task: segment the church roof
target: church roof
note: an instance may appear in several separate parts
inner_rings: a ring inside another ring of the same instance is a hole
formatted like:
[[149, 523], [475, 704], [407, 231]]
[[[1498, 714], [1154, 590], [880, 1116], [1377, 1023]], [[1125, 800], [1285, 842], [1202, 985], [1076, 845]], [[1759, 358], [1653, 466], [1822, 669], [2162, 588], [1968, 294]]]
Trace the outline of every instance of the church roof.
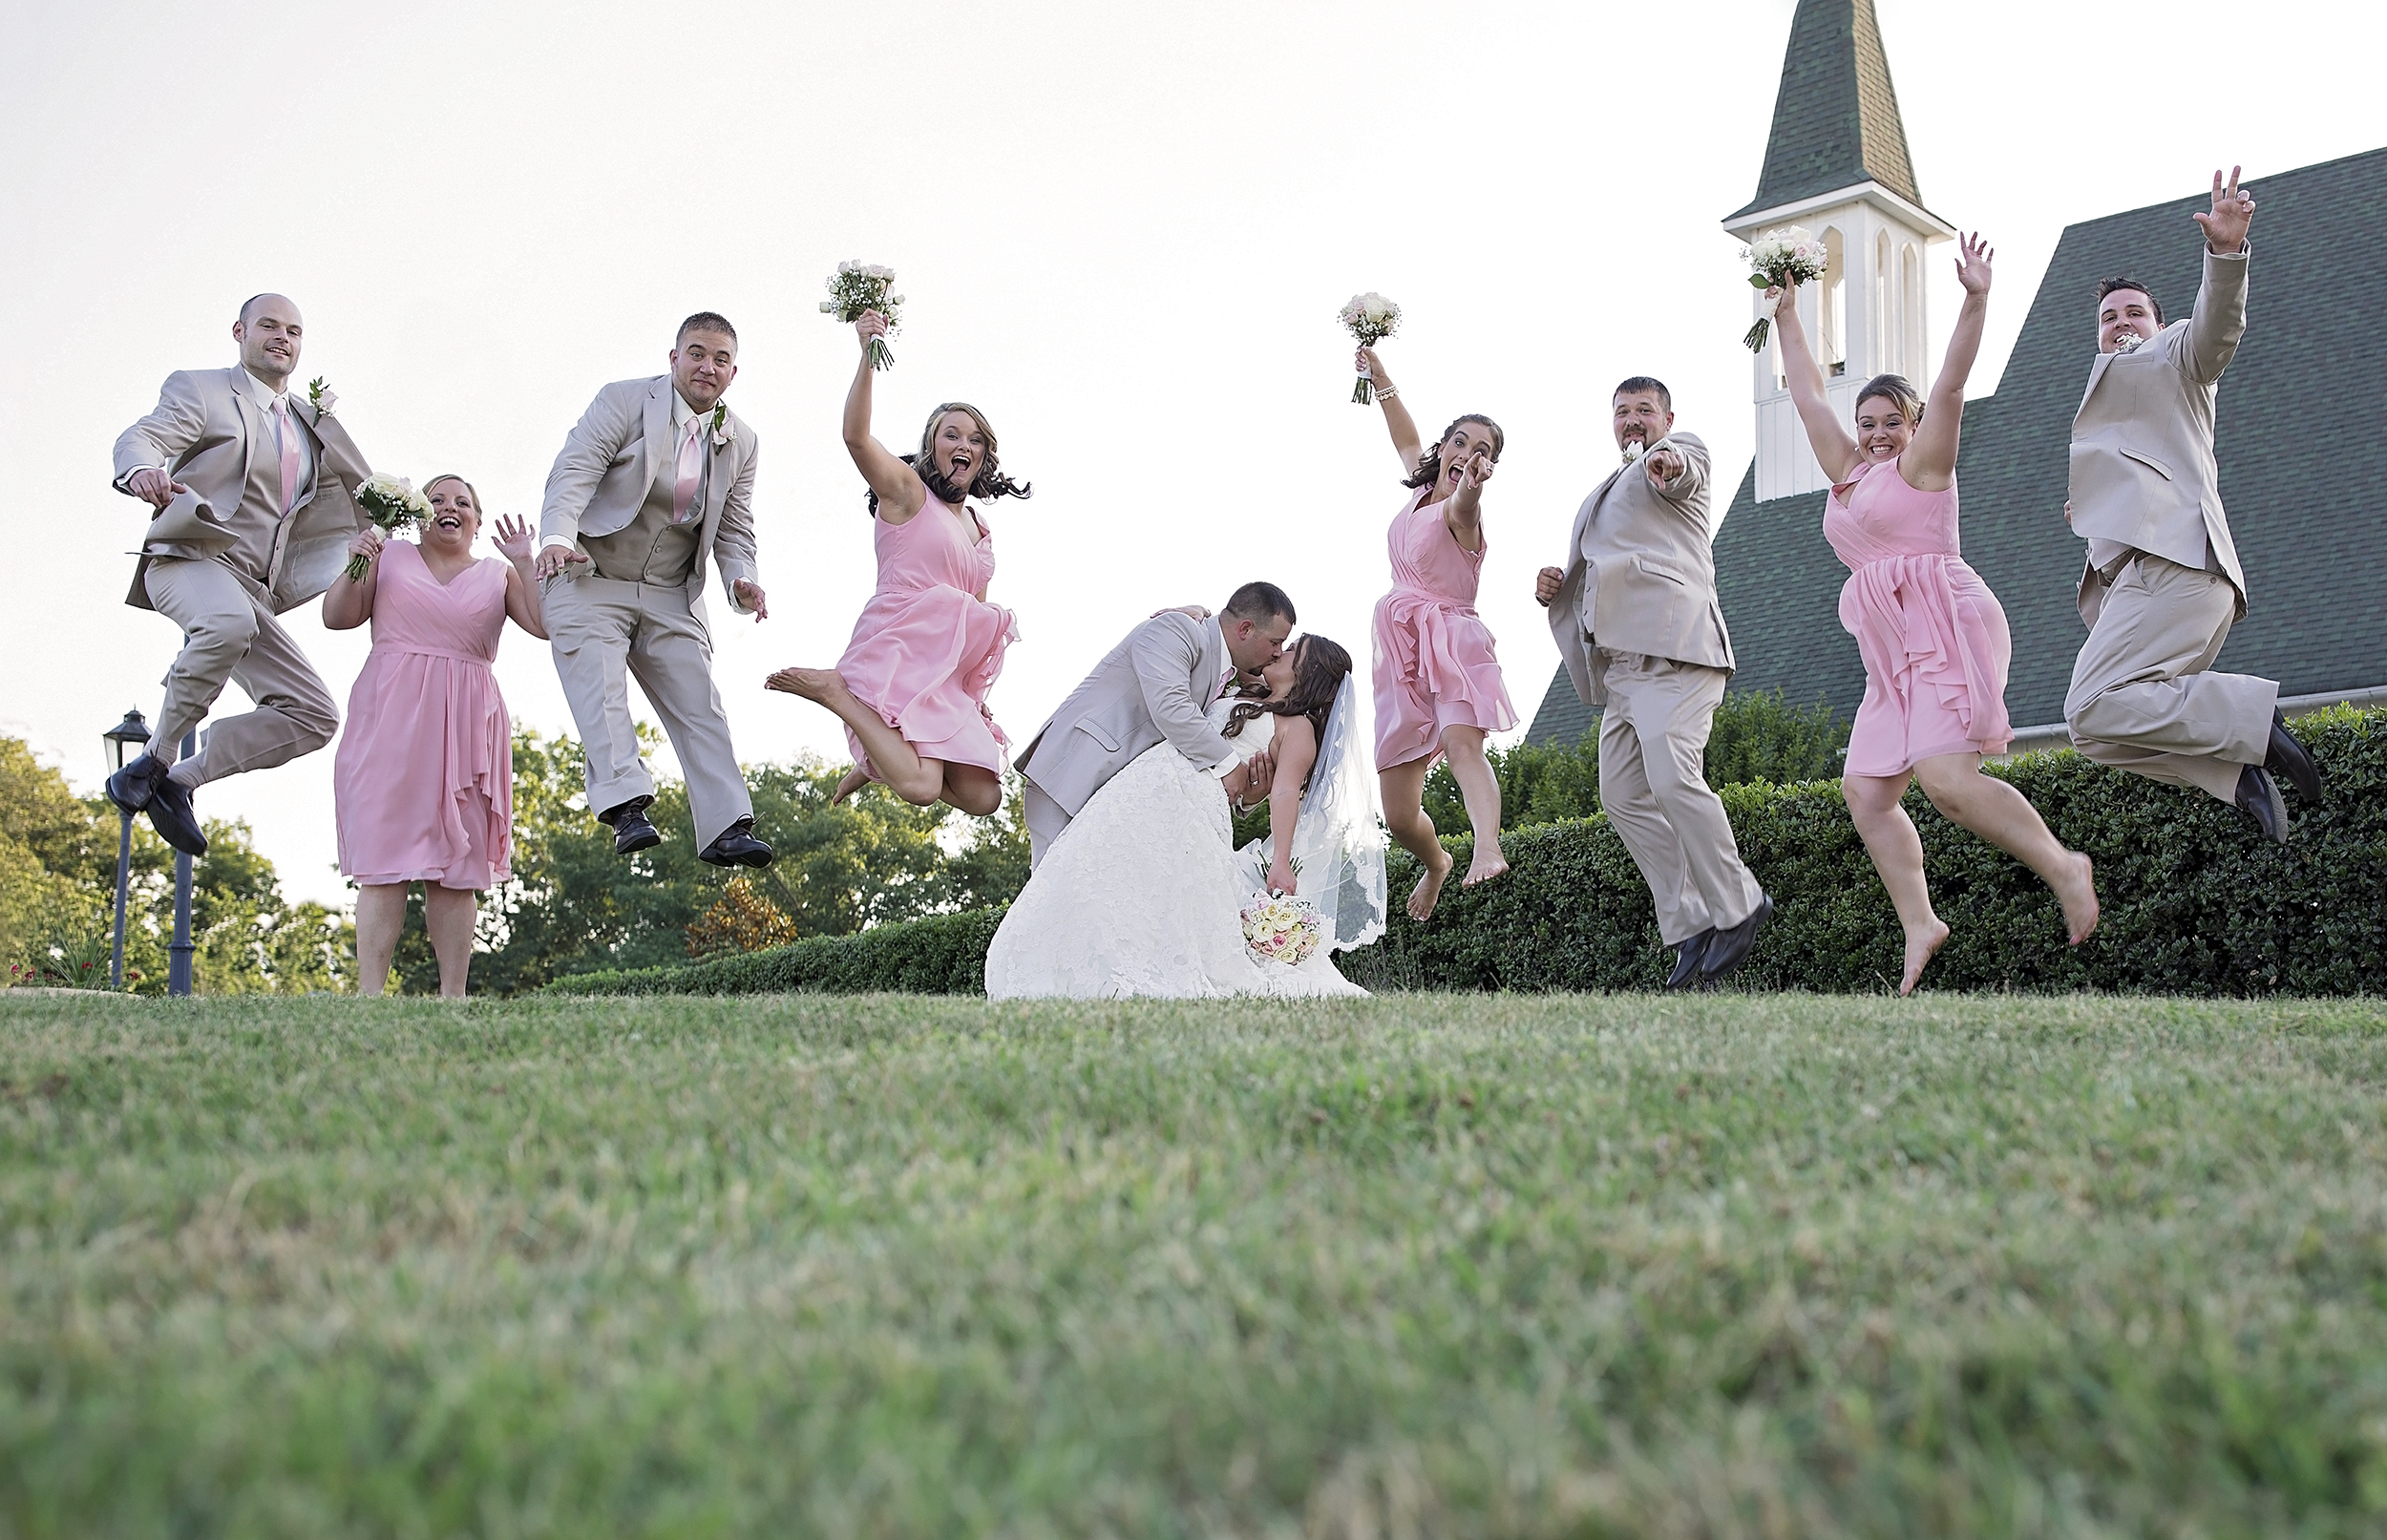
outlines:
[[[2220, 488], [2250, 590], [2248, 617], [2233, 628], [2216, 666], [2277, 679], [2288, 696], [2387, 686], [2387, 404], [2376, 379], [2376, 341], [2365, 325], [2378, 208], [2387, 207], [2387, 147], [2339, 159], [2248, 181], [2261, 204], [2252, 235], [2248, 332], [2219, 389], [2216, 441]], [[2189, 215], [2209, 205], [2206, 193], [2068, 226], [2040, 285], [1996, 394], [1967, 403], [1958, 470], [1963, 554], [2001, 601], [2014, 640], [2006, 704], [2017, 727], [2060, 723], [2072, 663], [2085, 635], [2074, 602], [2084, 546], [2062, 522], [2071, 425], [2094, 353], [2093, 303], [2099, 278], [2126, 273], [2149, 281], [2173, 320], [2188, 312], [2200, 280], [2202, 241]], [[1755, 502], [1753, 472], [1743, 478], [1715, 543], [1719, 591], [1740, 665], [1734, 690], [1783, 688], [1795, 704], [1822, 698], [1850, 716], [1864, 694], [1856, 645], [1837, 622], [1837, 598], [1847, 573], [1820, 536], [1824, 493]], [[1531, 741], [1573, 741], [1592, 723], [1560, 669], [1531, 729]]]
[[1800, 0], [1791, 27], [1758, 195], [1730, 220], [1872, 180], [1918, 206], [1922, 203], [1871, 0]]

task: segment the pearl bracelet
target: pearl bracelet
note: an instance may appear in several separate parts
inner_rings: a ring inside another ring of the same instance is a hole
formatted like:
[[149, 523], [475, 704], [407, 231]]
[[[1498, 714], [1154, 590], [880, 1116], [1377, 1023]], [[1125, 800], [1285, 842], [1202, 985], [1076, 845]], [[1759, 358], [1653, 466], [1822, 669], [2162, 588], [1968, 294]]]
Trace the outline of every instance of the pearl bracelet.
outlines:
[[1377, 400], [1381, 402], [1393, 400], [1398, 396], [1399, 390], [1397, 387], [1390, 385], [1374, 385], [1373, 390]]

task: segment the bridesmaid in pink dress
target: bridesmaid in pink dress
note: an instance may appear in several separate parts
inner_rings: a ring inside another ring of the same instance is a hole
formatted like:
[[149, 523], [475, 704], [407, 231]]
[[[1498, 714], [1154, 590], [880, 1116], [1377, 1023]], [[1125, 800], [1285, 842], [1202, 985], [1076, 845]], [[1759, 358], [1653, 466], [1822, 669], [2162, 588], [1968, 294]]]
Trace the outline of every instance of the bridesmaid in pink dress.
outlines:
[[404, 919], [410, 884], [425, 884], [427, 924], [445, 998], [465, 995], [478, 892], [509, 878], [512, 804], [510, 718], [491, 667], [508, 616], [535, 638], [547, 639], [539, 588], [532, 577], [532, 528], [524, 519], [499, 519], [496, 544], [504, 559], [472, 557], [481, 517], [476, 492], [459, 477], [443, 475], [424, 488], [431, 509], [418, 544], [390, 540], [368, 524], [351, 539], [349, 551], [370, 562], [361, 580], [337, 579], [325, 597], [323, 620], [329, 629], [349, 629], [371, 621], [372, 647], [351, 691], [348, 718], [334, 759], [335, 816], [341, 871], [357, 884], [358, 993], [382, 994]]
[[1481, 492], [1504, 448], [1504, 434], [1491, 418], [1470, 414], [1453, 422], [1430, 453], [1422, 447], [1416, 426], [1372, 348], [1360, 348], [1356, 367], [1369, 376], [1412, 494], [1389, 528], [1387, 540], [1394, 585], [1374, 610], [1373, 681], [1377, 764], [1387, 830], [1425, 868], [1406, 904], [1414, 920], [1429, 918], [1453, 863], [1423, 806], [1423, 787], [1435, 760], [1447, 755], [1475, 835], [1466, 886], [1495, 878], [1509, 870], [1500, 843], [1501, 795], [1485, 749], [1486, 734], [1513, 727], [1517, 716], [1506, 692], [1491, 634], [1473, 607], [1487, 545], [1481, 520]]
[[1847, 804], [1897, 911], [1906, 938], [1901, 995], [1909, 993], [1950, 931], [1932, 909], [1919, 838], [1899, 802], [1912, 778], [1943, 815], [2019, 858], [2049, 883], [2061, 903], [2073, 945], [2094, 931], [2100, 912], [2088, 856], [2061, 846], [2031, 805], [2008, 784], [1980, 773], [1983, 756], [2005, 750], [2013, 734], [2002, 697], [2012, 650], [2007, 623], [1995, 596], [1959, 556], [1955, 469], [1965, 384], [1984, 329], [1993, 252], [1975, 237], [1966, 237], [1955, 266], [1966, 295], [1927, 408], [1904, 377], [1886, 373], [1866, 383], [1855, 401], [1855, 437], [1836, 419], [1793, 303], [1780, 303], [1776, 323], [1787, 384], [1820, 464], [1833, 481], [1823, 524], [1826, 538], [1852, 573], [1841, 593], [1839, 618], [1857, 642], [1868, 686], [1851, 732], [1843, 789]]
[[980, 509], [967, 499], [1030, 495], [1000, 471], [995, 433], [976, 407], [947, 402], [930, 414], [917, 455], [894, 456], [870, 433], [873, 376], [867, 343], [886, 330], [883, 318], [871, 311], [856, 324], [863, 351], [843, 414], [845, 443], [869, 485], [878, 581], [834, 670], [789, 667], [770, 675], [767, 686], [817, 702], [843, 721], [856, 764], [837, 792], [839, 799], [874, 779], [918, 806], [941, 801], [970, 815], [988, 816], [1000, 809], [1007, 738], [985, 704], [1017, 629], [1011, 612], [985, 598], [996, 564], [991, 536]]

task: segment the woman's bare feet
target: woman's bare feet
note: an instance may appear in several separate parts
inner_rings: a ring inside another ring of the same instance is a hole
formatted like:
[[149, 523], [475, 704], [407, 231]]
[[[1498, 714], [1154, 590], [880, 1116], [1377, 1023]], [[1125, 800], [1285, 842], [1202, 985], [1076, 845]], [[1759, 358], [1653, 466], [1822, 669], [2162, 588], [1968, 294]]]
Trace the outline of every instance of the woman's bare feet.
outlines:
[[1950, 935], [1949, 927], [1934, 917], [1921, 929], [1910, 929], [1905, 932], [1905, 971], [1899, 990], [1900, 997], [1910, 995], [1916, 985], [1922, 971]]
[[869, 784], [869, 777], [857, 767], [850, 770], [841, 779], [833, 796], [832, 806], [838, 805]]
[[1470, 863], [1469, 871], [1463, 879], [1462, 887], [1469, 887], [1500, 877], [1508, 873], [1510, 866], [1496, 845], [1488, 852], [1479, 847]]
[[1406, 910], [1412, 919], [1421, 922], [1429, 919], [1437, 904], [1441, 888], [1456, 863], [1450, 855], [1437, 848], [1439, 863], [1428, 863], [1407, 900]]
[[2085, 854], [2072, 851], [2071, 855], [2076, 864], [2075, 876], [2055, 888], [2064, 914], [2071, 945], [2079, 945], [2096, 930], [2102, 912], [2094, 884], [2093, 863]]
[[834, 669], [789, 667], [771, 673], [766, 680], [766, 688], [794, 695], [825, 705], [834, 697], [847, 691], [847, 686]]

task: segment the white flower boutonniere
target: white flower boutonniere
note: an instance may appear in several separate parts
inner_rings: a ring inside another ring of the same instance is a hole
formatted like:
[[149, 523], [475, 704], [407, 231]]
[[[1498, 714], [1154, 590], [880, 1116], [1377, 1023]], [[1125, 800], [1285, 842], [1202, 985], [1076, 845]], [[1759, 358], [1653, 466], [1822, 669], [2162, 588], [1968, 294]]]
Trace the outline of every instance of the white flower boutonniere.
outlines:
[[336, 393], [328, 389], [324, 378], [318, 375], [308, 385], [308, 401], [320, 417], [331, 417], [334, 413], [337, 401]]
[[1647, 445], [1639, 440], [1627, 443], [1622, 449], [1622, 463], [1629, 466], [1638, 461], [1647, 452]]
[[2117, 355], [2125, 355], [2131, 353], [2151, 339], [2133, 333], [2128, 333], [2118, 339], [2114, 350]]
[[718, 404], [713, 411], [710, 429], [710, 439], [716, 450], [726, 447], [731, 442], [734, 434], [728, 421], [728, 411], [726, 404]]

